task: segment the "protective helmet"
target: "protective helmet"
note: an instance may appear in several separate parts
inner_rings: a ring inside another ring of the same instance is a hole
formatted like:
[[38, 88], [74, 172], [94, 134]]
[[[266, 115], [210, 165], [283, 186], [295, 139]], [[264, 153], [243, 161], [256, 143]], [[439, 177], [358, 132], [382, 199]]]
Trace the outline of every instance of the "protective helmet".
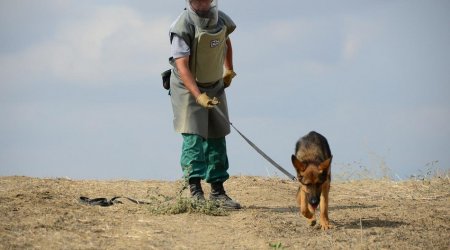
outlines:
[[188, 13], [189, 21], [194, 25], [204, 29], [215, 27], [218, 21], [218, 0], [186, 0], [187, 9]]

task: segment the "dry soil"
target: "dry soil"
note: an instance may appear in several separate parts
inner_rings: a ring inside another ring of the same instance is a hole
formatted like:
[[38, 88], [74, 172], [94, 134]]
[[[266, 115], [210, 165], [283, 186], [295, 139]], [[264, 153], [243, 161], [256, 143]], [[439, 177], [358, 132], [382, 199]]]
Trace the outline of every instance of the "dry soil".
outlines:
[[[128, 196], [148, 201], [156, 197], [176, 197], [182, 186], [182, 182], [118, 180], [103, 181], [91, 180], [49, 179], [13, 176], [0, 178], [0, 249], [277, 249], [450, 249], [450, 180], [446, 178], [433, 178], [429, 180], [412, 180], [397, 182], [386, 180], [363, 180], [343, 182], [332, 182], [329, 214], [333, 229], [323, 232], [318, 225], [310, 228], [299, 214], [295, 200], [298, 184], [287, 180], [246, 176], [232, 177], [225, 184], [228, 194], [243, 205], [243, 209], [231, 212], [225, 216], [212, 216], [199, 213], [188, 213], [164, 215], [152, 213], [152, 205], [138, 205], [123, 199], [123, 203], [105, 207], [84, 205], [79, 202], [79, 196], [100, 197]], [[205, 184], [206, 193], [210, 188]], [[182, 195], [188, 196], [185, 190]]]

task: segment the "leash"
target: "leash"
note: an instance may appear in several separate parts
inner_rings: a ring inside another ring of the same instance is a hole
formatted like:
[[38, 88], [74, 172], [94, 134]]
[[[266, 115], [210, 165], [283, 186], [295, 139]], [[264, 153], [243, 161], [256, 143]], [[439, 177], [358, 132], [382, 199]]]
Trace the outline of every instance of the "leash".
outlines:
[[[128, 200], [136, 204], [152, 204], [151, 202], [134, 199], [129, 197], [121, 196], [116, 196], [112, 198], [109, 200], [106, 198], [89, 198], [84, 196], [80, 196], [78, 202], [85, 205], [97, 206], [95, 205], [106, 207], [111, 206], [115, 204], [124, 204], [119, 199], [123, 198]], [[185, 190], [189, 187], [187, 181], [183, 186], [178, 193], [178, 196], [181, 196], [184, 190]]]
[[106, 198], [95, 198], [91, 199], [87, 197], [82, 196], [79, 198], [79, 202], [86, 205], [93, 205], [91, 206], [97, 205], [106, 207], [107, 206], [111, 206], [115, 204], [121, 204], [123, 203], [119, 200], [117, 199], [123, 198], [127, 199], [132, 202], [136, 204], [150, 204], [149, 202], [141, 201], [127, 197], [120, 197], [122, 196], [113, 197], [113, 198], [109, 200]]
[[290, 179], [294, 181], [297, 181], [296, 177], [291, 174], [273, 160], [260, 149], [250, 140], [235, 127], [218, 107], [219, 106], [215, 105], [214, 108], [217, 112], [226, 122], [230, 124], [237, 133], [251, 146], [265, 159], [275, 167], [283, 173]]

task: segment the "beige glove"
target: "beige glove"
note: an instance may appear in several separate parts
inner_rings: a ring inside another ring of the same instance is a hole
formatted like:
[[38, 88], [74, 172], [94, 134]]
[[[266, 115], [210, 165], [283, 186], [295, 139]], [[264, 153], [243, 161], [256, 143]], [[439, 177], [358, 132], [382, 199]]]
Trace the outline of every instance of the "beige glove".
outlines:
[[223, 79], [225, 89], [226, 88], [230, 86], [231, 84], [232, 79], [236, 76], [236, 73], [231, 69], [227, 69], [224, 74]]
[[214, 97], [211, 99], [206, 93], [202, 93], [196, 98], [196, 102], [200, 105], [205, 108], [212, 108], [216, 105], [219, 104], [219, 100], [215, 97]]

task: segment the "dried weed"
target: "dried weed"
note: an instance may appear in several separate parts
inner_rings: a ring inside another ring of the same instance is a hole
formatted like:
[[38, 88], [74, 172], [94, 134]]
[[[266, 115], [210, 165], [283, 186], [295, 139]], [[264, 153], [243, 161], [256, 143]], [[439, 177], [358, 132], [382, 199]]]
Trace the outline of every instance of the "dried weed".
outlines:
[[193, 199], [189, 197], [183, 197], [183, 193], [187, 188], [186, 184], [180, 182], [179, 185], [180, 186], [176, 195], [172, 196], [168, 196], [160, 193], [159, 188], [149, 188], [147, 192], [150, 201], [149, 208], [150, 213], [156, 215], [164, 215], [188, 213], [192, 213], [203, 214], [213, 216], [224, 216], [229, 215], [229, 212], [224, 209], [218, 202], [212, 201], [200, 201]]

